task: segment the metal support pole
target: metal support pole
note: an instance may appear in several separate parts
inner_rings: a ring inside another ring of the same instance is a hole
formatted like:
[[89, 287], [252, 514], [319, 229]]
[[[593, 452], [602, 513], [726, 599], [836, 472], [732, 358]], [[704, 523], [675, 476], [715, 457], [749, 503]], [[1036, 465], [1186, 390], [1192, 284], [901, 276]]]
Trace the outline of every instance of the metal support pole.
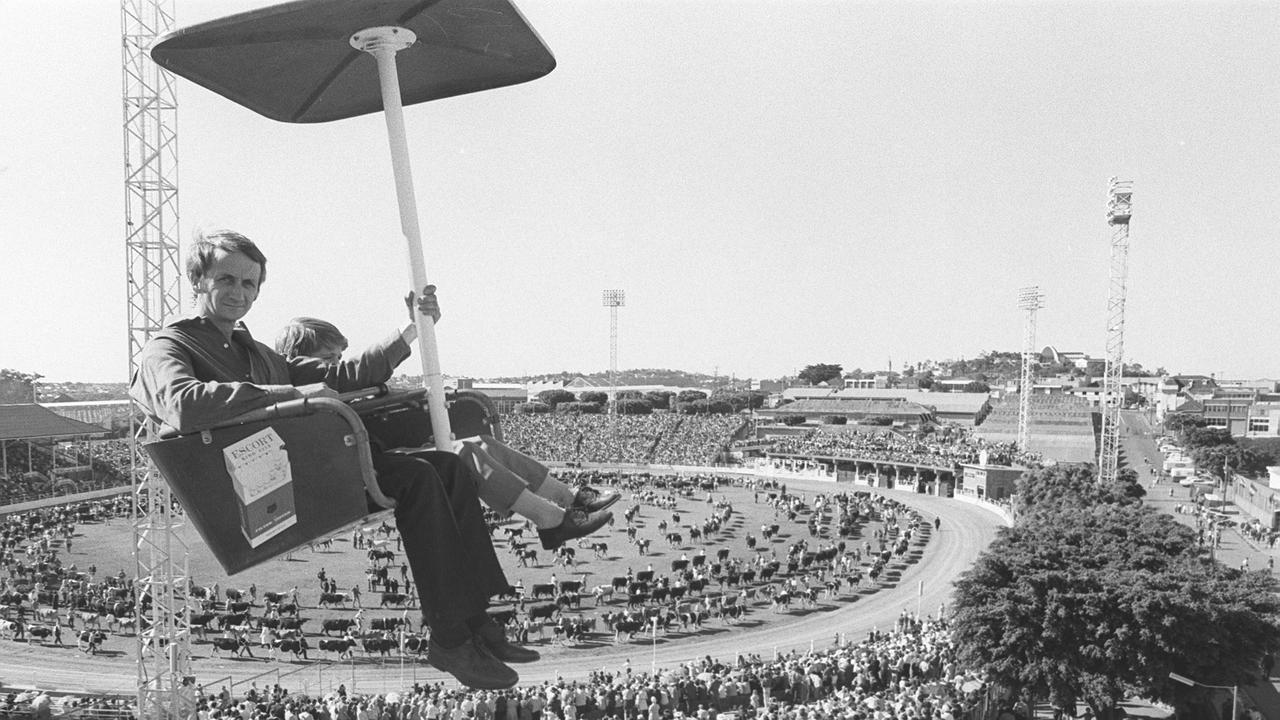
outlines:
[[[407, 48], [417, 41], [416, 35], [406, 28], [390, 27], [367, 28], [352, 36], [350, 43], [358, 49], [369, 53], [376, 59], [394, 175], [402, 230], [408, 247], [412, 290], [419, 294], [427, 284], [427, 279], [417, 207], [407, 143], [399, 81], [395, 57], [397, 51]], [[413, 315], [418, 329], [418, 343], [423, 371], [423, 381], [429, 391], [428, 402], [436, 449], [452, 453], [452, 432], [445, 404], [443, 381], [439, 360], [434, 320], [415, 311]]]

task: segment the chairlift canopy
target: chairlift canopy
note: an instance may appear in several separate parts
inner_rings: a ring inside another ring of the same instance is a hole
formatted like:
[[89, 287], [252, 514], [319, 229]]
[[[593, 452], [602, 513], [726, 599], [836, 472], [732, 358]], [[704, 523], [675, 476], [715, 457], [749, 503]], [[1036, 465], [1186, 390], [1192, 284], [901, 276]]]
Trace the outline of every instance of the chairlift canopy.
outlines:
[[527, 82], [552, 72], [556, 60], [538, 35], [509, 0], [297, 0], [182, 28], [160, 38], [151, 50], [152, 59], [162, 67], [274, 120], [296, 123], [320, 123], [384, 110], [376, 63], [348, 42], [351, 36], [372, 26], [404, 27], [417, 35], [417, 42], [396, 55], [403, 105], [407, 105]]

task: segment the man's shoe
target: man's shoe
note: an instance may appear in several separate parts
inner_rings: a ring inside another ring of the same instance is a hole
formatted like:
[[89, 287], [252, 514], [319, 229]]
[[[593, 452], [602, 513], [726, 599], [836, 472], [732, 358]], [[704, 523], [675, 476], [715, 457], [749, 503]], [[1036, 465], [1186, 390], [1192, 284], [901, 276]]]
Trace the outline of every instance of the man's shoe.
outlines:
[[482, 645], [498, 660], [508, 663], [526, 663], [535, 662], [540, 659], [540, 654], [535, 650], [514, 644], [509, 641], [503, 628], [492, 622], [488, 622], [475, 632], [475, 636]]
[[519, 679], [518, 673], [495, 658], [474, 636], [456, 648], [446, 649], [437, 644], [434, 639], [429, 642], [427, 661], [434, 667], [450, 674], [465, 686], [475, 689], [495, 690], [508, 689], [516, 685]]
[[590, 513], [583, 509], [571, 507], [565, 510], [565, 515], [561, 524], [553, 528], [539, 529], [538, 532], [543, 548], [547, 550], [554, 550], [563, 545], [566, 541], [589, 535], [610, 521], [613, 517], [611, 512], [605, 511]]
[[603, 492], [591, 487], [584, 485], [577, 490], [571, 507], [581, 509], [590, 513], [605, 510], [617, 502], [621, 497], [620, 493], [610, 490]]

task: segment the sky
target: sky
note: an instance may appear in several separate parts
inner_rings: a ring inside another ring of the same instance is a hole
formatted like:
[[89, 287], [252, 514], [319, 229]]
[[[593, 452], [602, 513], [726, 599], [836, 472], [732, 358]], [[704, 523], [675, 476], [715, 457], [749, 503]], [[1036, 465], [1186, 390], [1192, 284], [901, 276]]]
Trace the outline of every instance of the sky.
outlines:
[[[1280, 242], [1280, 2], [990, 2], [759, 0], [515, 0], [558, 60], [553, 73], [526, 84], [412, 106], [405, 113], [430, 280], [440, 287], [440, 361], [446, 374], [481, 378], [609, 368], [611, 319], [601, 291], [625, 290], [617, 327], [618, 365], [773, 379], [818, 362], [872, 370], [1022, 348], [1025, 316], [1016, 303], [1020, 287], [1040, 286], [1046, 306], [1037, 315], [1037, 344], [1105, 357], [1111, 227], [1106, 222], [1107, 181], [1114, 176], [1134, 181], [1124, 355], [1148, 368], [1240, 378], [1280, 377]], [[108, 0], [0, 0], [0, 23], [10, 37], [0, 53], [0, 365], [57, 381], [121, 382], [128, 378], [119, 4]], [[268, 258], [268, 277], [247, 323], [263, 342], [296, 314], [329, 318], [360, 348], [383, 337], [402, 321], [409, 280], [383, 120], [380, 114], [312, 126], [275, 123], [185, 80], [177, 81], [180, 241], [199, 228], [233, 228], [256, 240]], [[179, 27], [272, 3], [175, 0]]]

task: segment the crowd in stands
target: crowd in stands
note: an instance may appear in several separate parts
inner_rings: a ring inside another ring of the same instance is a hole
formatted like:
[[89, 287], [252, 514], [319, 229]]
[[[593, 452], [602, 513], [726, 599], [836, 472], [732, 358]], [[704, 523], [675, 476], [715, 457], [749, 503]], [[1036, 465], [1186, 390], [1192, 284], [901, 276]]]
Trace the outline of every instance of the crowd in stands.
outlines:
[[556, 414], [514, 414], [502, 416], [504, 441], [516, 449], [548, 462], [585, 462], [645, 464], [708, 465], [723, 450], [744, 423], [738, 415], [683, 415], [668, 413], [645, 415]]
[[831, 456], [844, 458], [898, 462], [949, 469], [959, 464], [977, 463], [986, 454], [988, 465], [1036, 466], [1041, 461], [1038, 454], [1021, 452], [1014, 443], [993, 442], [974, 437], [972, 433], [955, 426], [947, 432], [916, 436], [903, 435], [896, 432], [861, 432], [831, 431], [820, 428], [810, 430], [802, 435], [778, 437], [767, 453], [778, 455]]
[[63, 442], [53, 445], [46, 442], [7, 442], [4, 456], [7, 464], [0, 472], [0, 506], [29, 502], [63, 494], [125, 486], [130, 484], [130, 453], [128, 440], [112, 439], [108, 440]]
[[893, 629], [873, 633], [862, 642], [844, 642], [838, 637], [830, 649], [803, 653], [793, 652], [768, 659], [756, 654], [742, 654], [727, 662], [705, 657], [652, 673], [630, 667], [629, 662], [616, 670], [601, 669], [580, 680], [545, 681], [504, 691], [477, 691], [417, 683], [401, 692], [378, 694], [348, 693], [344, 685], [322, 696], [306, 696], [277, 685], [261, 690], [254, 686], [238, 697], [224, 688], [197, 688], [195, 713], [199, 720], [519, 720], [684, 719], [710, 720], [720, 713], [737, 712], [740, 717], [787, 720], [977, 720], [987, 715], [989, 705], [984, 683], [961, 666], [945, 619], [919, 619], [904, 612]]

